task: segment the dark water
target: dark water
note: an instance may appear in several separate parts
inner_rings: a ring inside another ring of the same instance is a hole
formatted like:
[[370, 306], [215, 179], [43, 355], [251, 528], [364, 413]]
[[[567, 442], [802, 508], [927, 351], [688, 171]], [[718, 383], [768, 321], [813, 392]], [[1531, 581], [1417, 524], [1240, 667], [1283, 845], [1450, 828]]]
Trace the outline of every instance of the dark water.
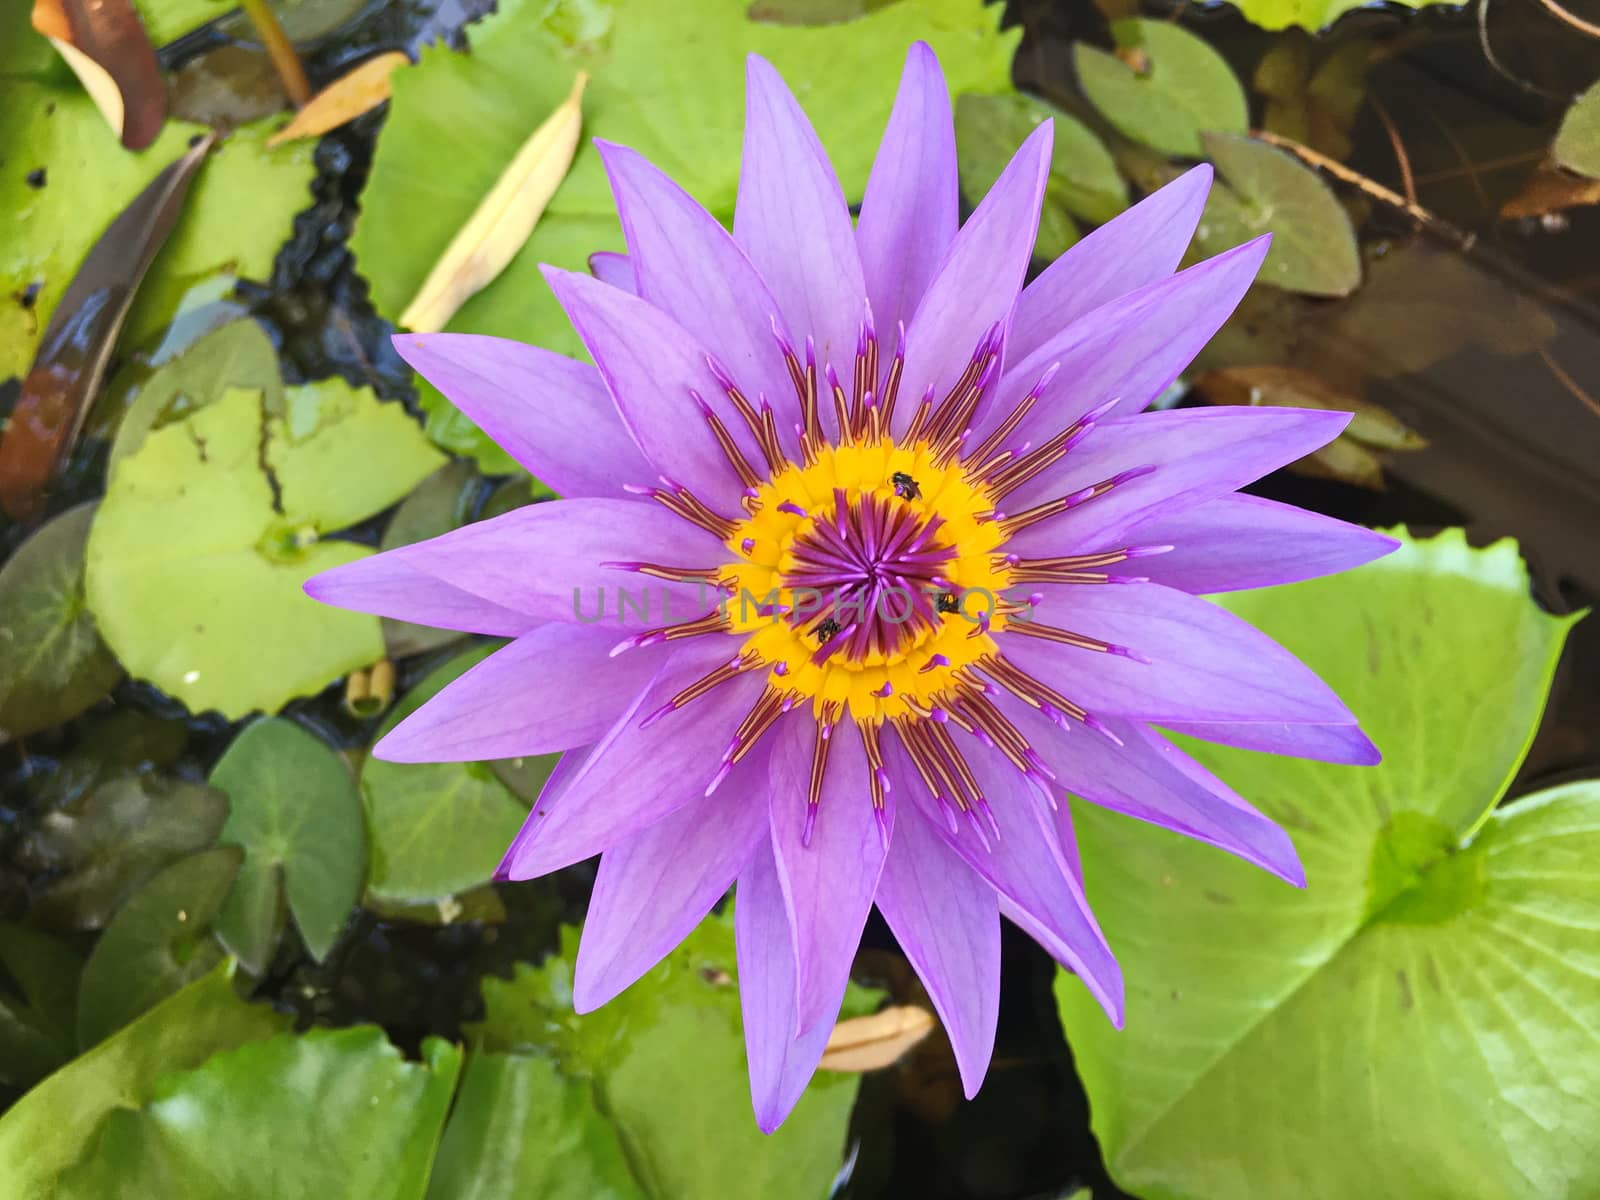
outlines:
[[[1360, 228], [1369, 269], [1403, 253], [1406, 280], [1435, 279], [1442, 298], [1469, 305], [1482, 327], [1420, 368], [1408, 359], [1408, 344], [1437, 332], [1401, 322], [1378, 336], [1336, 319], [1341, 302], [1284, 299], [1235, 327], [1245, 340], [1235, 365], [1264, 361], [1322, 364], [1429, 440], [1426, 450], [1388, 455], [1384, 491], [1281, 473], [1255, 490], [1347, 519], [1424, 531], [1463, 524], [1477, 543], [1512, 535], [1524, 546], [1542, 604], [1564, 613], [1600, 600], [1600, 206], [1508, 221], [1497, 216], [1548, 145], [1567, 99], [1600, 73], [1600, 48], [1557, 23], [1535, 0], [1491, 0], [1492, 10], [1358, 11], [1313, 45], [1315, 57], [1355, 39], [1381, 46], [1352, 135], [1351, 167], [1384, 187], [1403, 193], [1407, 182], [1448, 233], [1419, 233], [1413, 220], [1383, 204], [1368, 205]], [[1031, 941], [1007, 926], [1001, 1020], [993, 1070], [979, 1098], [963, 1103], [948, 1047], [932, 1038], [898, 1069], [867, 1078], [854, 1121], [852, 1164], [842, 1191], [850, 1197], [1048, 1197], [1087, 1183], [1099, 1200], [1120, 1195], [1106, 1179], [1055, 1013], [1052, 963]], [[414, 1047], [426, 1034], [454, 1035], [477, 1006], [478, 977], [550, 949], [557, 921], [579, 919], [591, 877], [582, 868], [533, 884], [501, 889], [509, 920], [436, 929], [362, 916], [326, 964], [313, 968], [287, 943], [263, 990], [310, 1021], [380, 1021], [400, 1043]], [[322, 141], [314, 204], [301, 216], [269, 282], [243, 287], [240, 300], [275, 336], [290, 380], [338, 374], [410, 403], [410, 374], [393, 354], [345, 246], [382, 113], [367, 116]], [[19, 917], [40, 877], [16, 867], [13, 850], [37, 816], [92, 779], [92, 758], [111, 755], [201, 779], [234, 731], [218, 719], [186, 720], [181, 708], [144, 686], [125, 683], [114, 694], [116, 721], [99, 712], [0, 751], [0, 920]], [[1600, 766], [1600, 622], [1580, 623], [1569, 641], [1542, 729], [1512, 795]], [[400, 5], [340, 0], [345, 19], [312, 43], [307, 59], [315, 82], [378, 48], [408, 48], [455, 32], [489, 0], [414, 0]], [[1072, 40], [1106, 40], [1104, 16], [1086, 0], [1011, 0], [1006, 16], [1026, 30], [1015, 70], [1018, 83], [1081, 113], [1069, 73]], [[1229, 11], [1189, 11], [1180, 18], [1223, 50], [1245, 79], [1275, 40]], [[374, 724], [346, 716], [333, 692], [290, 709], [341, 746], [366, 745]], [[861, 967], [903, 998], [915, 989], [875, 916]], [[90, 440], [75, 457], [55, 509], [97, 492], [105, 447]], [[201, 34], [163, 52], [175, 67], [228, 40], [222, 32]], [[1504, 354], [1502, 331], [1535, 325], [1547, 332], [1535, 351]], [[406, 663], [401, 689], [431, 668], [437, 657]], [[3, 530], [0, 552], [15, 548], [18, 531]], [[0, 410], [16, 390], [0, 384]]]

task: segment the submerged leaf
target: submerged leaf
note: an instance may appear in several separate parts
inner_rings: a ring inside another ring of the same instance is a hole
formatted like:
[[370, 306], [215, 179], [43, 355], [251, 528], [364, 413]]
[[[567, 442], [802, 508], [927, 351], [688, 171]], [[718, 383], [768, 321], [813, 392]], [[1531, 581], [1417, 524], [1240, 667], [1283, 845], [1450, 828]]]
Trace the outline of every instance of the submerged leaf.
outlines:
[[[1073, 48], [1080, 86], [1101, 114], [1126, 137], [1166, 154], [1199, 157], [1202, 153], [1201, 132], [1244, 133], [1247, 127], [1247, 109], [1244, 93], [1227, 62], [1208, 43], [1182, 27], [1166, 22], [1139, 18], [1113, 21], [1110, 29], [1120, 53], [1115, 55], [1081, 42]], [[1135, 58], [1140, 66], [1130, 65], [1128, 58]]]
[[[83, 965], [78, 955], [62, 943], [38, 931], [0, 921], [0, 1084], [26, 1089], [72, 1057], [78, 1048], [72, 1019], [77, 1003], [79, 977]], [[8, 989], [5, 980], [15, 981], [15, 990]]]
[[1259, 61], [1252, 78], [1252, 87], [1267, 100], [1262, 126], [1269, 131], [1312, 148], [1336, 160], [1346, 160], [1352, 148], [1354, 122], [1366, 96], [1366, 73], [1377, 45], [1368, 41], [1348, 41], [1329, 51], [1312, 71], [1312, 40], [1301, 35], [1278, 40]]
[[492, 281], [521, 250], [572, 163], [582, 123], [581, 101], [589, 76], [580, 70], [568, 95], [523, 144], [494, 185], [446, 249], [399, 320], [400, 325], [419, 333], [441, 330], [464, 302]]
[[32, 535], [0, 569], [0, 729], [16, 737], [52, 726], [77, 715], [106, 694], [121, 676], [121, 670], [100, 637], [84, 600], [84, 555], [95, 504], [81, 505], [56, 517]]
[[181, 860], [154, 877], [119, 910], [102, 935], [84, 968], [78, 1011], [77, 1031], [80, 1048], [92, 1047], [185, 985], [205, 975], [223, 956], [222, 948], [209, 936], [210, 926], [234, 881], [244, 855], [235, 847], [218, 847]]
[[376, 55], [353, 68], [313, 96], [284, 127], [268, 138], [267, 145], [274, 146], [293, 139], [315, 137], [338, 127], [387, 101], [391, 96], [390, 77], [396, 68], [410, 63], [402, 51], [391, 51]]
[[[1345, 13], [1366, 6], [1367, 0], [1238, 0], [1238, 7], [1246, 19], [1267, 30], [1281, 30], [1294, 25], [1314, 33], [1331, 25]], [[1393, 0], [1397, 4], [1417, 10], [1435, 4], [1454, 4], [1457, 0]]]
[[211, 773], [210, 784], [229, 795], [230, 812], [218, 839], [226, 846], [240, 846], [246, 854], [237, 881], [216, 921], [217, 935], [254, 975], [263, 974], [281, 931], [283, 910], [287, 907], [313, 960], [324, 960], [358, 899], [366, 870], [361, 808], [355, 785], [341, 758], [322, 741], [291, 721], [271, 717], [253, 723], [237, 737]]
[[1571, 208], [1600, 204], [1600, 179], [1570, 174], [1547, 166], [1540, 166], [1535, 169], [1520, 191], [1502, 204], [1498, 215], [1505, 219], [1538, 218]]
[[873, 1014], [840, 1020], [830, 1035], [819, 1064], [820, 1069], [849, 1073], [860, 1073], [890, 1066], [927, 1036], [938, 1024], [933, 1014], [920, 1005], [895, 1005]]
[[125, 147], [135, 150], [146, 148], [158, 135], [166, 115], [167, 91], [153, 47], [130, 0], [34, 0], [32, 19], [34, 28], [48, 37], [75, 72]]
[[176, 223], [193, 178], [215, 141], [207, 136], [160, 173], [113, 222], [88, 253], [45, 331], [0, 444], [0, 505], [14, 520], [27, 520], [42, 502], [45, 489], [72, 447], [96, 395], [137, 289]]
[[345, 672], [381, 658], [383, 651], [377, 618], [321, 605], [301, 592], [310, 575], [371, 554], [368, 548], [324, 537], [386, 508], [442, 462], [403, 409], [335, 380], [286, 390], [282, 416], [266, 415], [260, 392], [230, 388], [215, 402], [153, 433], [119, 465], [93, 525], [87, 555], [87, 596], [106, 640], [132, 674], [150, 680], [197, 712], [213, 708], [234, 719], [257, 709], [274, 711], [294, 696], [315, 692]]
[[1592, 178], [1600, 178], [1600, 82], [1596, 82], [1576, 99], [1564, 117], [1552, 147], [1552, 155], [1558, 165]]

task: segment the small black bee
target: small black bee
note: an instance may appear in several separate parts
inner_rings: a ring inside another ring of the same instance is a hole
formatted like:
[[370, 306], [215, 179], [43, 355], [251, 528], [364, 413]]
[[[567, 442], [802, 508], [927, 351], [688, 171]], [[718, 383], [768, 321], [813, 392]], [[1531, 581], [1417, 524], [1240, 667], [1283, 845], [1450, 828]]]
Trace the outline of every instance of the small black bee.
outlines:
[[960, 611], [958, 598], [954, 592], [941, 592], [937, 598], [936, 607], [940, 613], [954, 614]]
[[920, 500], [922, 496], [919, 483], [911, 476], [904, 472], [896, 472], [891, 477], [891, 482], [897, 495], [901, 498], [908, 501]]
[[840, 626], [837, 621], [830, 617], [820, 622], [815, 632], [820, 646], [829, 642], [840, 630]]

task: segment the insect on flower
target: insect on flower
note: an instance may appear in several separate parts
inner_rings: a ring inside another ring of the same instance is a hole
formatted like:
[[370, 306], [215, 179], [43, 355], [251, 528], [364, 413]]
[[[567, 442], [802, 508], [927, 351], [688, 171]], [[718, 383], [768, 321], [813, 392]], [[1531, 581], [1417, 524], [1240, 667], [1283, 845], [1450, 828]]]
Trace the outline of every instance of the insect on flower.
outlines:
[[[1123, 1019], [1122, 975], [1083, 898], [1067, 793], [1207, 841], [1299, 885], [1304, 879], [1289, 837], [1155, 731], [1155, 724], [1237, 747], [1370, 764], [1378, 754], [1339, 699], [1285, 650], [1200, 595], [1288, 582], [1353, 567], [1394, 547], [1375, 533], [1236, 491], [1337, 436], [1349, 416], [1325, 411], [1231, 408], [1144, 413], [1224, 321], [1248, 288], [1268, 248], [1262, 237], [1175, 274], [1202, 211], [1211, 169], [1200, 165], [1084, 239], [1024, 288], [1054, 136], [1045, 122], [962, 226], [948, 92], [931, 49], [913, 46], [857, 223], [807, 118], [770, 65], [750, 59], [743, 167], [732, 234], [654, 167], [628, 148], [600, 142], [629, 253], [595, 256], [592, 276], [545, 268], [596, 367], [512, 342], [471, 335], [398, 336], [399, 353], [531, 471], [564, 496], [326, 572], [306, 589], [329, 604], [513, 640], [391, 731], [374, 753], [401, 762], [564, 754], [501, 866], [502, 879], [527, 879], [602, 854], [577, 964], [574, 1005], [585, 1012], [616, 996], [682, 939], [731, 886], [753, 1103], [761, 1128], [775, 1129], [805, 1090], [835, 1019], [864, 923], [876, 904], [925, 983], [953, 1044], [969, 1096], [987, 1071], [998, 1010], [1002, 914], [1077, 974], [1117, 1024]], [[601, 597], [600, 620], [574, 600]]]

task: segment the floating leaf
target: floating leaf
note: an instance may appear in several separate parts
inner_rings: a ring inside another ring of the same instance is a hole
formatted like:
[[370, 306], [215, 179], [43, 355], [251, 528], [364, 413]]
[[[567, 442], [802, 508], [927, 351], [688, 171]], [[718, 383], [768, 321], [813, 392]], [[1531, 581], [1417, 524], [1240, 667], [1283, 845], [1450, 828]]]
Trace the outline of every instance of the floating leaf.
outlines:
[[1126, 208], [1126, 188], [1108, 151], [1094, 134], [1074, 118], [1021, 94], [987, 96], [967, 94], [957, 98], [955, 123], [962, 192], [972, 205], [981, 200], [1023, 140], [1047, 117], [1054, 121], [1054, 148], [1034, 254], [1049, 260], [1059, 256], [1078, 239], [1073, 214], [1098, 224], [1109, 220]]
[[[170, 121], [148, 151], [126, 153], [69, 72], [51, 68], [48, 44], [28, 31], [26, 4], [0, 5], [0, 74], [16, 71], [6, 82], [6, 103], [0, 107], [0, 156], [8, 165], [0, 184], [0, 217], [26, 226], [29, 236], [8, 238], [0, 246], [0, 379], [25, 372], [71, 278], [108, 225], [167, 164], [180, 157], [203, 127]], [[315, 170], [309, 143], [264, 149], [265, 122], [234, 129], [200, 171], [176, 229], [151, 267], [126, 322], [123, 339], [130, 346], [165, 326], [186, 291], [203, 281], [236, 277], [269, 278], [275, 253], [288, 236], [294, 214], [310, 202], [309, 186]], [[42, 68], [25, 55], [32, 42], [46, 50]]]
[[201, 25], [225, 15], [231, 7], [227, 0], [134, 0], [134, 6], [139, 12], [151, 39], [159, 48], [192, 31]]
[[[50, 1200], [76, 1194], [58, 1188], [58, 1176], [82, 1156], [86, 1135], [105, 1115], [123, 1106], [140, 1106], [151, 1096], [155, 1080], [171, 1072], [192, 1069], [219, 1052], [269, 1037], [286, 1026], [289, 1019], [265, 1005], [244, 1004], [234, 992], [231, 964], [224, 963], [38, 1085], [0, 1117], [0, 1175], [7, 1183], [7, 1200]], [[116, 1188], [87, 1195], [172, 1195], [161, 1191], [143, 1193]]]
[[751, 21], [808, 26], [834, 24], [855, 20], [898, 1], [896, 0], [750, 0], [748, 16]]
[[375, 1026], [280, 1035], [219, 1053], [195, 1069], [163, 1078], [143, 1107], [114, 1109], [101, 1123], [82, 1162], [62, 1176], [63, 1193], [76, 1196], [227, 1197], [231, 1200], [281, 1200], [285, 1197], [346, 1196], [370, 1200], [421, 1200], [462, 1060], [458, 1049], [434, 1037], [424, 1042], [422, 1063], [408, 1062]]
[[[1380, 767], [1354, 768], [1192, 744], [1193, 752], [1292, 834], [1310, 882], [1298, 891], [1216, 850], [1087, 806], [1075, 807], [1088, 894], [1127, 976], [1127, 1027], [1114, 1032], [1077, 980], [1061, 978], [1056, 990], [1099, 1140], [1118, 1186], [1141, 1195], [1212, 1200], [1242, 1194], [1238, 1164], [1249, 1164], [1249, 1195], [1412, 1200], [1421, 1192], [1461, 1200], [1590, 1195], [1600, 1190], [1600, 1162], [1592, 1152], [1600, 1069], [1592, 1038], [1600, 1022], [1600, 885], [1586, 866], [1600, 850], [1600, 792], [1585, 783], [1495, 810], [1536, 729], [1564, 637], [1574, 618], [1545, 616], [1530, 599], [1527, 573], [1510, 541], [1474, 551], [1457, 530], [1341, 576], [1228, 597], [1226, 606], [1294, 651], [1348, 702], [1386, 756]], [[1383, 1154], [1352, 1154], [1351, 1147], [1383, 1146]]]
[[[527, 816], [529, 805], [517, 799], [483, 763], [402, 764], [367, 758], [359, 780], [366, 809], [371, 859], [368, 887], [373, 896], [388, 902], [427, 902], [464, 892], [489, 881], [505, 850]], [[378, 733], [382, 736], [441, 689], [498, 647], [482, 644], [460, 654], [428, 675], [386, 718]]]
[[[384, 551], [436, 537], [459, 527], [467, 521], [478, 489], [479, 478], [471, 462], [456, 460], [447, 464], [423, 482], [400, 504], [385, 531], [379, 549]], [[401, 658], [439, 648], [459, 639], [462, 635], [455, 631], [384, 618], [382, 624], [385, 645], [391, 658]]]
[[222, 949], [209, 935], [210, 927], [238, 873], [244, 855], [235, 847], [217, 847], [178, 861], [154, 877], [127, 901], [107, 926], [84, 968], [77, 1019], [78, 1045], [92, 1047], [187, 984], [209, 972], [222, 959]]
[[1591, 178], [1600, 178], [1600, 82], [1597, 82], [1577, 98], [1564, 117], [1552, 147], [1552, 155], [1558, 165]]
[[231, 321], [194, 342], [190, 347], [158, 369], [141, 387], [119, 422], [107, 465], [108, 479], [122, 460], [141, 446], [150, 431], [185, 416], [219, 398], [230, 386], [261, 391], [264, 410], [271, 415], [283, 411], [283, 391], [276, 350], [263, 328], [253, 320]]
[[227, 815], [226, 797], [204, 786], [140, 776], [112, 779], [65, 808], [43, 815], [37, 827], [23, 837], [17, 856], [22, 865], [34, 870], [64, 873], [50, 884], [33, 909], [32, 920], [49, 928], [100, 929], [133, 892], [169, 863], [212, 845]]
[[921, 1041], [938, 1025], [930, 1010], [918, 1005], [895, 1005], [872, 1014], [844, 1019], [837, 1023], [827, 1042], [819, 1065], [821, 1069], [847, 1073], [861, 1073], [890, 1066]]
[[[1331, 25], [1345, 13], [1367, 6], [1366, 0], [1237, 0], [1238, 7], [1247, 20], [1265, 29], [1274, 31], [1296, 26], [1314, 33]], [[1436, 4], [1450, 4], [1455, 0], [1394, 0], [1400, 6], [1417, 9]]]
[[100, 638], [83, 599], [83, 558], [95, 505], [86, 503], [61, 514], [33, 534], [0, 569], [0, 729], [16, 737], [69, 720], [106, 694], [121, 676], [120, 668]]
[[1271, 248], [1261, 270], [1260, 280], [1286, 289], [1316, 296], [1344, 296], [1361, 283], [1360, 257], [1350, 218], [1326, 184], [1313, 171], [1283, 151], [1245, 136], [1207, 133], [1200, 139], [1226, 184], [1212, 187], [1196, 236], [1199, 246], [1208, 253], [1216, 253], [1266, 232], [1274, 234]]
[[403, 52], [392, 51], [379, 54], [359, 64], [312, 97], [285, 126], [270, 137], [266, 144], [273, 146], [295, 139], [319, 136], [386, 102], [391, 96], [390, 77], [396, 68], [408, 64], [409, 60]]
[[358, 899], [364, 876], [364, 843], [360, 800], [345, 764], [325, 743], [288, 719], [269, 718], [254, 722], [237, 737], [211, 773], [210, 784], [229, 795], [230, 813], [218, 840], [246, 851], [243, 866], [216, 924], [218, 937], [257, 976], [264, 972], [280, 933], [285, 902], [312, 958], [320, 962], [327, 955]]
[[529, 1055], [475, 1054], [468, 1061], [435, 1162], [427, 1200], [644, 1200], [645, 1195], [631, 1177], [616, 1132], [597, 1111], [589, 1083], [563, 1077], [548, 1058]]
[[[483, 985], [486, 1015], [475, 1036], [485, 1050], [552, 1053], [564, 1075], [592, 1079], [604, 1111], [615, 1127], [646, 1194], [682, 1200], [726, 1197], [730, 1178], [739, 1180], [739, 1194], [779, 1200], [825, 1196], [839, 1167], [858, 1080], [848, 1075], [818, 1075], [780, 1129], [770, 1137], [762, 1135], [751, 1120], [731, 915], [713, 915], [635, 985], [597, 1011], [579, 1017], [571, 1011], [571, 990], [577, 931], [562, 929], [562, 950], [536, 968], [521, 964], [510, 982], [486, 976]], [[877, 995], [851, 985], [842, 1015], [847, 1018], [873, 1009]]]
[[370, 555], [368, 548], [322, 538], [387, 507], [443, 462], [401, 407], [332, 380], [286, 390], [282, 416], [264, 414], [261, 392], [230, 388], [214, 403], [149, 435], [140, 449], [120, 462], [91, 530], [87, 561], [87, 594], [104, 636], [129, 671], [160, 686], [196, 712], [214, 708], [235, 719], [257, 709], [274, 711], [292, 697], [317, 691], [342, 673], [383, 657], [378, 618], [319, 605], [300, 590], [311, 574]]
[[45, 330], [0, 444], [0, 506], [15, 520], [29, 519], [43, 501], [45, 490], [71, 450], [101, 384], [116, 343], [140, 283], [174, 227], [196, 172], [215, 143], [207, 136], [162, 171], [111, 224], [87, 254]]
[[524, 246], [548, 203], [570, 168], [582, 123], [581, 101], [589, 76], [580, 70], [567, 96], [527, 139], [438, 260], [399, 319], [399, 324], [416, 332], [436, 332], [444, 327], [465, 301], [491, 283]]
[[375, 915], [385, 920], [406, 922], [439, 927], [474, 922], [491, 925], [504, 924], [509, 918], [509, 913], [494, 884], [486, 884], [454, 896], [447, 896], [430, 902], [408, 902], [388, 901], [369, 893], [364, 899], [363, 906]]
[[[71, 949], [45, 934], [13, 924], [0, 922], [0, 1083], [25, 1089], [72, 1057], [77, 1047], [71, 1014], [76, 1010], [81, 960]], [[9, 991], [3, 980], [15, 981], [15, 991]]]
[[1366, 97], [1366, 73], [1377, 45], [1371, 41], [1348, 41], [1331, 50], [1312, 71], [1312, 41], [1302, 36], [1277, 40], [1258, 63], [1252, 79], [1252, 88], [1268, 99], [1262, 127], [1342, 162], [1351, 152], [1354, 122]]
[[[1115, 55], [1081, 42], [1073, 48], [1080, 86], [1101, 114], [1125, 136], [1164, 153], [1194, 158], [1202, 156], [1201, 132], [1246, 132], [1248, 117], [1244, 94], [1228, 63], [1205, 41], [1180, 26], [1166, 22], [1135, 18], [1112, 22], [1111, 32], [1120, 53]], [[1126, 58], [1138, 60], [1138, 70]]]
[[[456, 229], [465, 223], [529, 134], [559, 103], [574, 75], [567, 53], [576, 48], [593, 77], [585, 97], [585, 136], [568, 175], [520, 253], [496, 280], [466, 303], [448, 328], [511, 337], [578, 356], [583, 349], [537, 269], [540, 262], [584, 271], [590, 252], [623, 248], [603, 165], [587, 139], [601, 136], [630, 146], [664, 166], [722, 221], [731, 221], [738, 180], [746, 52], [757, 52], [772, 60], [807, 106], [851, 202], [858, 202], [894, 96], [899, 64], [911, 42], [925, 38], [938, 53], [952, 91], [997, 91], [1007, 87], [1018, 32], [998, 33], [1000, 11], [963, 0], [900, 0], [849, 24], [807, 29], [746, 20], [747, 0], [621, 0], [553, 6], [538, 0], [506, 0], [494, 15], [469, 28], [470, 55], [437, 46], [423, 48], [418, 65], [394, 73], [394, 96], [375, 154], [351, 245], [380, 312], [394, 320], [415, 295]], [[429, 435], [452, 452], [473, 455], [487, 474], [510, 471], [515, 465], [429, 387], [421, 388]], [[461, 112], [473, 113], [472, 137], [462, 137]]]

